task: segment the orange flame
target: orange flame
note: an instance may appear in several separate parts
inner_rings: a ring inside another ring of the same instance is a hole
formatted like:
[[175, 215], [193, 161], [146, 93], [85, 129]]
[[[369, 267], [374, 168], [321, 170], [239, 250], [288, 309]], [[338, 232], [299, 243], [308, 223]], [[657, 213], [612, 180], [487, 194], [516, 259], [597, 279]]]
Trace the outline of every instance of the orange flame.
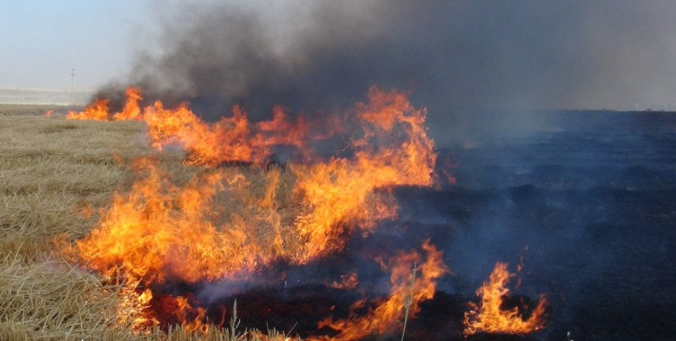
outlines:
[[[167, 175], [148, 159], [141, 159], [134, 164], [138, 172], [147, 172], [146, 177], [135, 183], [129, 195], [114, 194], [112, 207], [105, 213], [99, 226], [85, 239], [77, 243], [81, 258], [88, 261], [91, 268], [109, 274], [121, 267], [129, 277], [142, 280], [146, 283], [162, 282], [169, 274], [190, 282], [204, 279], [217, 279], [245, 263], [246, 259], [237, 257], [236, 242], [226, 242], [227, 233], [219, 234], [207, 218], [210, 214], [210, 202], [223, 180], [224, 174], [215, 172], [194, 180], [184, 188], [179, 188], [168, 181]], [[229, 181], [236, 182], [238, 178], [234, 177]]]
[[358, 283], [358, 277], [357, 273], [353, 272], [348, 275], [341, 275], [341, 279], [340, 282], [336, 281], [333, 281], [329, 286], [334, 289], [351, 290], [357, 287]]
[[[217, 279], [267, 262], [277, 257], [284, 257], [300, 265], [341, 248], [346, 230], [355, 225], [364, 233], [371, 232], [377, 220], [392, 218], [396, 215], [396, 206], [392, 198], [376, 193], [376, 189], [402, 185], [428, 186], [433, 183], [432, 172], [436, 156], [433, 151], [433, 141], [428, 138], [420, 125], [424, 122], [423, 112], [414, 110], [400, 93], [387, 94], [372, 88], [370, 104], [358, 104], [365, 118], [376, 110], [386, 111], [381, 116], [386, 126], [373, 119], [366, 120], [376, 123], [363, 139], [355, 142], [359, 149], [355, 159], [335, 159], [309, 166], [290, 166], [297, 179], [291, 191], [299, 214], [289, 226], [281, 226], [273, 202], [277, 181], [270, 172], [267, 199], [255, 204], [257, 219], [267, 220], [275, 232], [272, 242], [266, 239], [265, 244], [276, 246], [271, 249], [259, 244], [265, 242], [251, 237], [251, 227], [242, 219], [233, 219], [232, 225], [216, 227], [211, 221], [210, 201], [224, 181], [233, 184], [245, 177], [237, 172], [229, 178], [221, 171], [215, 170], [203, 179], [196, 179], [183, 189], [170, 182], [165, 173], [148, 160], [136, 161], [136, 171], [147, 173], [146, 177], [136, 182], [128, 195], [115, 194], [112, 206], [89, 237], [78, 243], [82, 259], [88, 261], [92, 268], [105, 272], [121, 265], [132, 278], [143, 278], [150, 282], [163, 281], [168, 273], [188, 282]], [[234, 136], [230, 141], [236, 141], [247, 129], [243, 114], [236, 109], [232, 118], [225, 118], [213, 128], [202, 122], [183, 106], [173, 111], [165, 111], [158, 101], [152, 110], [146, 110], [145, 118], [149, 125], [149, 133], [162, 142], [166, 136], [184, 136], [171, 129], [177, 126], [190, 127], [191, 136], [212, 136], [209, 132], [217, 132], [218, 136]], [[367, 140], [373, 137], [399, 137], [403, 142], [382, 142], [377, 148], [369, 146]], [[195, 139], [193, 146], [219, 146], [220, 137]], [[278, 114], [264, 130], [271, 130], [285, 120]], [[380, 127], [392, 130], [394, 122], [402, 127], [399, 136]], [[284, 247], [282, 239], [302, 240]], [[162, 122], [165, 130], [155, 129], [154, 121]], [[292, 237], [282, 238], [282, 230]]]
[[498, 262], [490, 276], [489, 280], [485, 282], [477, 291], [477, 295], [482, 297], [478, 307], [471, 303], [472, 310], [465, 313], [464, 322], [465, 328], [464, 333], [465, 337], [479, 332], [488, 333], [513, 334], [528, 334], [542, 329], [547, 325], [544, 317], [547, 301], [545, 296], [541, 295], [540, 300], [528, 319], [524, 320], [517, 307], [507, 310], [501, 309], [503, 298], [509, 291], [506, 286], [514, 275], [509, 273], [507, 269], [507, 264]]
[[[97, 99], [82, 112], [70, 112], [66, 115], [66, 119], [73, 120], [86, 120], [109, 121], [111, 120], [109, 109], [110, 100], [106, 99]], [[122, 111], [112, 115], [112, 120], [118, 121], [123, 120], [142, 120], [141, 110], [138, 104], [142, 97], [140, 88], [130, 87], [126, 89], [126, 103]]]
[[[191, 154], [189, 163], [212, 166], [227, 162], [241, 162], [264, 163], [271, 154], [274, 146], [295, 146], [304, 157], [309, 157], [311, 152], [306, 143], [309, 139], [327, 139], [341, 130], [335, 117], [328, 118], [331, 124], [324, 127], [313, 127], [313, 135], [310, 134], [310, 123], [301, 118], [292, 123], [281, 107], [274, 107], [272, 120], [250, 124], [243, 108], [236, 106], [232, 109], [232, 117], [224, 117], [217, 123], [210, 125], [202, 121], [184, 103], [175, 109], [166, 109], [160, 101], [142, 109], [138, 105], [142, 98], [140, 89], [131, 87], [126, 90], [126, 103], [122, 111], [112, 115], [112, 120], [118, 121], [125, 120], [146, 121], [152, 146], [159, 151], [168, 144], [178, 144]], [[109, 100], [101, 99], [95, 101], [82, 112], [72, 112], [67, 115], [66, 119], [110, 121]]]
[[[370, 234], [379, 220], [396, 218], [397, 204], [387, 189], [401, 185], [428, 186], [434, 184], [433, 170], [436, 159], [433, 142], [424, 129], [425, 110], [415, 110], [403, 93], [381, 91], [374, 87], [369, 91], [367, 103], [357, 103], [353, 116], [363, 124], [364, 136], [351, 142], [354, 158], [332, 158], [324, 163], [315, 157], [310, 165], [291, 165], [282, 185], [282, 170], [274, 168], [264, 173], [234, 168], [217, 168], [205, 169], [185, 185], [179, 185], [151, 159], [139, 159], [133, 165], [138, 176], [129, 193], [114, 193], [112, 207], [103, 213], [97, 227], [84, 239], [76, 243], [79, 259], [92, 269], [128, 282], [138, 282], [145, 286], [171, 279], [192, 283], [203, 281], [238, 278], [262, 269], [279, 258], [301, 265], [342, 249], [349, 234]], [[172, 143], [178, 143], [191, 153], [191, 164], [216, 165], [226, 160], [265, 162], [275, 145], [288, 145], [300, 148], [311, 157], [311, 151], [305, 147], [311, 125], [302, 119], [291, 122], [281, 108], [275, 108], [272, 120], [250, 125], [242, 108], [234, 107], [232, 116], [213, 124], [202, 122], [185, 104], [173, 109], [165, 109], [160, 101], [144, 109], [142, 115], [154, 148], [161, 149]], [[410, 264], [422, 262], [422, 257], [414, 253], [401, 255], [392, 264], [393, 293], [389, 300], [374, 310], [369, 317], [373, 322], [355, 320], [325, 324], [350, 336], [356, 328], [369, 333], [388, 331], [402, 314], [406, 280], [410, 278]], [[427, 243], [423, 246], [429, 257], [421, 268], [421, 277], [416, 279], [411, 314], [418, 312], [418, 302], [433, 297], [436, 279], [447, 271], [436, 249]], [[251, 186], [262, 183], [266, 186], [263, 193], [257, 196]], [[219, 206], [219, 195], [231, 201], [231, 205]], [[176, 301], [179, 311], [186, 311], [188, 305]], [[140, 96], [126, 107], [132, 112]]]
[[122, 287], [120, 293], [122, 300], [118, 309], [118, 323], [122, 325], [131, 325], [133, 331], [139, 333], [159, 323], [155, 318], [146, 314], [145, 311], [153, 297], [151, 290], [147, 289], [140, 293], [136, 289], [136, 285], [132, 284], [129, 284]]
[[215, 166], [225, 161], [254, 161], [258, 156], [254, 155], [253, 147], [248, 141], [250, 127], [244, 111], [239, 107], [234, 107], [232, 117], [224, 117], [212, 127], [202, 121], [184, 104], [173, 110], [164, 108], [162, 103], [158, 101], [151, 107], [144, 108], [144, 116], [153, 147], [159, 150], [170, 144], [178, 144], [191, 153], [191, 163]]
[[109, 120], [108, 116], [109, 116], [108, 110], [109, 104], [109, 99], [99, 99], [96, 100], [82, 112], [70, 112], [66, 115], [66, 119], [73, 120], [86, 120], [107, 121]]
[[122, 120], [142, 120], [141, 114], [141, 110], [138, 104], [139, 101], [142, 100], [141, 92], [140, 88], [130, 87], [126, 89], [126, 96], [127, 100], [125, 106], [121, 112], [114, 114], [113, 119], [117, 121]]
[[[248, 121], [246, 113], [243, 108], [236, 106], [232, 109], [232, 117], [224, 117], [219, 121], [212, 125], [207, 124], [202, 121], [184, 104], [175, 109], [165, 109], [161, 102], [156, 102], [154, 106], [145, 108], [144, 117], [148, 127], [148, 132], [154, 148], [162, 150], [164, 146], [171, 144], [179, 144], [190, 153], [190, 164], [213, 166], [228, 162], [236, 161], [263, 164], [272, 155], [274, 146], [290, 146], [295, 147], [308, 156], [311, 151], [306, 147], [309, 136], [310, 126], [304, 119], [300, 118], [295, 122], [291, 123], [281, 107], [276, 107], [273, 111], [273, 119], [252, 124]], [[326, 135], [317, 135], [317, 138], [325, 138]]]
[[48, 110], [48, 112], [47, 110], [43, 116], [46, 117], [52, 117], [54, 112], [52, 111], [54, 110]]
[[[307, 239], [308, 255], [315, 257], [326, 253], [328, 244], [342, 247], [341, 242], [336, 237], [345, 231], [341, 225], [349, 222], [348, 228], [355, 226], [364, 233], [370, 233], [375, 226], [374, 221], [395, 218], [397, 211], [396, 205], [389, 204], [381, 197], [371, 195], [377, 189], [404, 185], [429, 186], [434, 183], [433, 170], [436, 159], [433, 141], [427, 136], [423, 126], [425, 118], [425, 110], [414, 110], [403, 93], [393, 92], [387, 94], [373, 87], [369, 92], [369, 104], [357, 103], [357, 116], [367, 123], [365, 127], [365, 137], [353, 142], [357, 151], [354, 159], [335, 159], [309, 167], [292, 166], [291, 170], [298, 176], [296, 190], [306, 197], [306, 205], [312, 208], [309, 213], [299, 217], [299, 230]], [[395, 122], [401, 131], [394, 131]]]
[[[318, 340], [349, 341], [362, 339], [367, 336], [375, 334], [384, 334], [401, 328], [407, 305], [409, 316], [414, 317], [420, 310], [420, 303], [433, 298], [436, 291], [437, 279], [447, 273], [448, 269], [444, 264], [442, 258], [443, 253], [430, 244], [428, 240], [423, 243], [422, 247], [426, 254], [426, 260], [418, 252], [400, 253], [391, 260], [390, 266], [392, 270], [390, 281], [392, 287], [390, 297], [364, 316], [357, 316], [353, 313], [346, 320], [334, 321], [330, 318], [320, 322], [319, 327], [328, 327], [340, 333], [332, 337], [309, 337], [307, 341]], [[353, 308], [361, 307], [364, 303], [360, 300]], [[417, 269], [416, 264], [421, 264]], [[419, 272], [420, 276], [415, 275]]]

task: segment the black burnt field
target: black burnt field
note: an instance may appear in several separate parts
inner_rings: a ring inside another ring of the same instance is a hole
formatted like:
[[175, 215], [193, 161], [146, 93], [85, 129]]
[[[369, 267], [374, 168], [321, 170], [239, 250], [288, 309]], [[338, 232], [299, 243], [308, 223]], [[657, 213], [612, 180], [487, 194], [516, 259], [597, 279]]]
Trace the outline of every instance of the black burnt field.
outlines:
[[[396, 193], [402, 208], [399, 221], [402, 242], [429, 237], [445, 252], [445, 259], [453, 274], [441, 284], [437, 299], [456, 301], [476, 300], [472, 293], [489, 274], [496, 261], [508, 262], [514, 268], [523, 256], [524, 269], [520, 275], [522, 285], [513, 292], [534, 298], [543, 291], [550, 300], [549, 327], [531, 337], [542, 340], [566, 340], [567, 331], [574, 340], [673, 340], [676, 334], [676, 160], [676, 115], [668, 113], [564, 112], [547, 114], [548, 124], [517, 135], [485, 136], [440, 151], [441, 158], [454, 165], [452, 172], [458, 184], [435, 191], [416, 189], [401, 189]], [[419, 319], [425, 319], [428, 313], [423, 310]]]

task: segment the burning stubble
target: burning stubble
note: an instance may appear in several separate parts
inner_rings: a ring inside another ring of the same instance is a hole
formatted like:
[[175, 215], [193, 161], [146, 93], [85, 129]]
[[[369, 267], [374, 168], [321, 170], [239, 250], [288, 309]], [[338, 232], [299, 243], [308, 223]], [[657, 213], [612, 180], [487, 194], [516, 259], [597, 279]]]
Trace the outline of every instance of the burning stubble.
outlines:
[[[124, 303], [120, 308], [121, 323], [132, 323], [138, 332], [179, 322], [185, 330], [207, 333], [213, 328], [205, 321], [214, 317], [214, 306], [221, 307], [223, 318], [227, 312], [217, 302], [265, 283], [275, 287], [288, 276], [279, 266], [304, 267], [346, 252], [351, 236], [364, 238], [374, 232], [380, 221], [395, 219], [399, 210], [389, 190], [401, 186], [431, 187], [436, 183], [434, 142], [427, 135], [425, 126], [426, 110], [413, 108], [404, 92], [387, 92], [371, 87], [367, 102], [359, 103], [341, 118], [345, 121], [354, 120], [363, 132], [348, 143], [348, 157], [314, 155], [307, 122], [301, 117], [290, 123], [282, 111], [275, 109], [272, 120], [250, 124], [240, 106], [233, 107], [233, 116], [212, 124], [203, 123], [184, 103], [173, 109], [165, 109], [160, 101], [141, 110], [137, 104], [142, 94], [132, 87], [127, 92], [128, 101], [121, 112], [112, 115], [98, 100], [83, 111], [69, 113], [66, 118], [76, 120], [118, 120], [122, 118], [145, 121], [151, 145], [159, 151], [172, 144], [179, 144], [188, 154], [186, 165], [206, 167], [201, 175], [180, 186], [173, 183], [170, 174], [160, 168], [153, 159], [141, 158], [133, 163], [138, 178], [129, 193], [115, 193], [112, 204], [90, 235], [77, 243], [73, 255], [88, 267], [102, 273], [108, 282], [124, 285]], [[438, 279], [448, 272], [440, 251], [427, 240], [421, 246], [427, 257], [414, 251], [367, 258], [380, 263], [383, 271], [391, 273], [389, 298], [368, 304], [368, 296], [351, 305], [347, 319], [335, 320], [331, 317], [318, 322], [316, 328], [333, 330], [333, 336], [317, 336], [316, 332], [310, 333], [309, 339], [357, 340], [372, 335], [388, 334], [396, 330], [401, 320], [418, 314], [421, 302], [434, 298]], [[274, 148], [281, 145], [297, 149], [304, 164], [290, 163], [286, 172], [277, 167], [265, 168]], [[190, 291], [184, 294], [170, 287], [201, 286], [211, 288], [196, 296]], [[349, 290], [361, 290], [355, 269], [339, 276], [355, 278]], [[501, 331], [502, 325], [493, 330], [492, 321], [473, 326], [470, 330]], [[520, 315], [512, 311], [507, 325], [521, 323]], [[518, 333], [529, 333], [542, 327], [518, 327]], [[232, 167], [232, 162], [244, 162], [248, 167]], [[334, 127], [327, 136], [347, 129]], [[332, 285], [325, 290], [346, 288]]]

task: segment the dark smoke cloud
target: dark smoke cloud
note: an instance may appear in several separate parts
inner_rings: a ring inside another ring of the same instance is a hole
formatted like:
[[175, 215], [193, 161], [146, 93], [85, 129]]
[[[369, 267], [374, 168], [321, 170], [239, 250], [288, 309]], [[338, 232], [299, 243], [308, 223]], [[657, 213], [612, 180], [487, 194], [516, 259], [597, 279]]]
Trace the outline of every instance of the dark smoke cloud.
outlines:
[[[437, 1], [302, 1], [279, 2], [261, 1], [246, 5], [233, 3], [195, 2], [157, 3], [161, 33], [157, 39], [158, 47], [138, 54], [128, 83], [141, 85], [152, 100], [160, 98], [171, 103], [189, 100], [195, 109], [207, 118], [214, 118], [227, 112], [233, 103], [243, 104], [254, 118], [267, 117], [272, 105], [282, 105], [301, 112], [331, 111], [362, 99], [369, 86], [396, 87], [412, 91], [415, 105], [428, 107], [433, 134], [437, 140], [446, 141], [450, 135], [480, 133], [487, 125], [498, 130], [531, 125], [535, 115], [506, 114], [536, 109], [601, 108], [625, 108], [673, 103], [671, 92], [676, 86], [676, 21], [676, 4], [664, 1], [489, 1], [475, 0]], [[101, 91], [107, 94], [120, 92], [120, 86], [110, 86]]]

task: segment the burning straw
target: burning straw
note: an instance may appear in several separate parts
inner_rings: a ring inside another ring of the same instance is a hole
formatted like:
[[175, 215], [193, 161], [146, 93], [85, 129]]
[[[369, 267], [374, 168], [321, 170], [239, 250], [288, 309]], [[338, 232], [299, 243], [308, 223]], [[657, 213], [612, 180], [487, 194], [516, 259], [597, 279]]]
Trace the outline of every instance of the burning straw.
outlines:
[[[171, 176], [152, 159], [137, 159], [132, 166], [138, 176], [129, 192], [114, 193], [112, 205], [104, 212], [92, 233], [76, 243], [76, 253], [82, 264], [103, 274], [107, 281], [124, 285], [125, 299], [121, 309], [125, 321], [131, 319], [139, 331], [161, 324], [148, 307], [155, 305], [152, 287], [170, 281], [192, 284], [207, 281], [238, 281], [261, 272], [274, 271], [273, 265], [281, 260], [297, 266], [302, 266], [343, 250], [348, 237], [355, 234], [369, 235], [380, 220], [396, 218], [397, 208], [393, 196], [381, 190], [399, 186], [430, 186], [434, 184], [433, 171], [436, 159], [433, 141], [425, 134], [425, 111], [415, 109], [403, 93], [372, 88], [365, 103], [359, 103], [346, 115], [360, 124], [363, 135], [352, 139], [348, 146], [353, 156], [323, 159], [313, 154], [310, 141], [330, 136], [343, 128], [323, 129], [321, 134], [309, 134], [311, 123], [301, 118], [291, 122], [279, 108], [275, 110], [272, 120], [251, 124], [242, 108], [234, 107], [232, 115], [212, 124], [203, 123], [185, 104], [168, 110], [159, 102], [140, 111], [138, 104], [141, 94], [135, 88], [127, 91], [128, 101], [123, 111], [110, 115], [103, 99], [81, 112], [68, 114], [69, 119], [119, 120], [124, 119], [145, 121], [152, 147], [159, 150], [176, 143], [190, 154], [189, 164], [205, 166], [199, 175], [183, 184], [173, 183]], [[419, 310], [419, 303], [434, 296], [436, 280], [447, 271], [439, 251], [427, 242], [421, 246], [427, 254], [426, 260], [416, 252], [400, 254], [391, 259], [391, 293], [389, 298], [362, 317], [352, 313], [345, 321], [326, 320], [318, 325], [338, 331], [337, 340], [349, 340], [393, 331], [404, 317], [406, 295], [412, 295], [407, 311], [413, 317]], [[170, 314], [188, 330], [203, 330], [206, 312], [195, 299], [178, 295], [164, 300], [163, 307], [172, 306]], [[276, 146], [293, 146], [306, 164], [289, 164], [288, 170], [232, 167], [215, 167], [225, 162], [242, 161], [264, 165]], [[414, 288], [410, 288], [410, 268], [415, 263], [422, 264]]]

